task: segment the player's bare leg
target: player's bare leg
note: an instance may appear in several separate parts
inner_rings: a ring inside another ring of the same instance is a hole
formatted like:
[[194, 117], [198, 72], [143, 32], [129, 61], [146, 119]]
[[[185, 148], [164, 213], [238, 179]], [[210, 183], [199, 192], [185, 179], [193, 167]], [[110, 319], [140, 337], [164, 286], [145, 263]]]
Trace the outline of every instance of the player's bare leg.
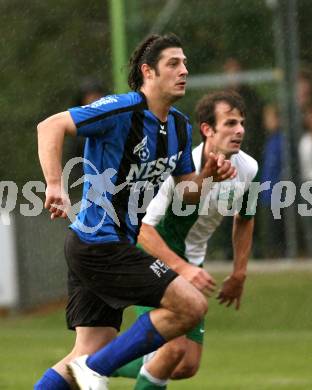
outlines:
[[157, 351], [151, 359], [145, 362], [145, 363], [141, 368], [140, 373], [138, 374], [135, 386], [135, 390], [152, 389], [156, 390], [165, 389], [167, 388], [168, 379], [178, 379], [189, 378], [195, 375], [199, 368], [202, 350], [202, 345], [183, 336], [182, 336], [167, 343]]
[[156, 378], [165, 380], [171, 377], [171, 375], [179, 364], [182, 361], [187, 350], [187, 340], [185, 336], [181, 336], [174, 339], [165, 344], [164, 346], [157, 350], [153, 357], [146, 363], [144, 365], [146, 369], [150, 374]]
[[69, 354], [56, 364], [53, 367], [53, 369], [63, 376], [66, 381], [71, 384], [73, 383], [72, 378], [68, 373], [67, 364], [71, 361], [77, 357], [87, 354], [87, 355], [91, 354], [95, 352], [110, 342], [114, 338], [116, 337], [117, 333], [116, 329], [109, 327], [76, 327], [76, 339], [75, 344], [73, 350]]
[[186, 343], [185, 347], [186, 349], [185, 353], [177, 366], [171, 374], [170, 379], [183, 379], [193, 377], [197, 372], [199, 368], [201, 359], [203, 345], [186, 338]]

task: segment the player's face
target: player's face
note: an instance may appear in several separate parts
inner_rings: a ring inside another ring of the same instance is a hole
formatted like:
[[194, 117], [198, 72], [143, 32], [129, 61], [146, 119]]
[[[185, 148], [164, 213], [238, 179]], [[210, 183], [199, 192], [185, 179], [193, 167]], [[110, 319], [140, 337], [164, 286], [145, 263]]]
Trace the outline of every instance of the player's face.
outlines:
[[224, 154], [227, 158], [234, 154], [238, 153], [240, 149], [243, 139], [245, 131], [244, 126], [244, 118], [235, 107], [232, 111], [228, 104], [224, 102], [221, 102], [216, 105], [215, 113], [216, 119], [216, 124], [214, 128], [211, 139], [215, 150]]
[[153, 87], [156, 88], [159, 94], [166, 99], [170, 101], [174, 101], [184, 96], [185, 92], [186, 84], [186, 77], [188, 73], [186, 66], [186, 58], [181, 48], [167, 48], [162, 51], [160, 58], [158, 62], [157, 67], [153, 72]]

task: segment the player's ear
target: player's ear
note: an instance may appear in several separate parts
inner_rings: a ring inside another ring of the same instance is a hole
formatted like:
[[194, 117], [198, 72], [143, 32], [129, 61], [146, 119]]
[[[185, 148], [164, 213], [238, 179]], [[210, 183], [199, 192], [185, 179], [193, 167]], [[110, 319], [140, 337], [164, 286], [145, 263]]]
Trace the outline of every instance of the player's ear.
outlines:
[[148, 79], [152, 78], [153, 74], [153, 70], [148, 64], [144, 63], [141, 66], [141, 70], [143, 77], [143, 79]]
[[215, 133], [214, 129], [207, 123], [206, 122], [202, 122], [200, 125], [200, 130], [202, 134], [205, 138], [209, 137], [213, 137]]

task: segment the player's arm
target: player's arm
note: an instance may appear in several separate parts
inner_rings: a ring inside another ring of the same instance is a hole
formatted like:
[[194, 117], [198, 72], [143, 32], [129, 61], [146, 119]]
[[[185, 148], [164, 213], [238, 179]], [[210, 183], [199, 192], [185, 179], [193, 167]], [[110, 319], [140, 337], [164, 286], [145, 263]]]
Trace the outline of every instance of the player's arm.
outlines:
[[67, 215], [66, 211], [70, 204], [67, 196], [62, 189], [62, 184], [61, 180], [62, 174], [62, 156], [64, 139], [65, 135], [76, 135], [76, 127], [69, 112], [67, 111], [52, 116], [39, 123], [37, 127], [38, 137], [38, 152], [40, 162], [47, 185], [45, 207], [51, 212], [51, 219], [59, 217], [66, 218]]
[[221, 304], [225, 303], [229, 306], [235, 303], [235, 308], [238, 310], [240, 306], [241, 297], [243, 290], [244, 283], [247, 273], [247, 266], [251, 250], [254, 225], [254, 218], [247, 218], [238, 214], [234, 216], [232, 237], [234, 254], [233, 273], [226, 278], [223, 283], [221, 289], [217, 298]]
[[[175, 176], [175, 182], [178, 186], [177, 187], [180, 196], [186, 204], [194, 204], [199, 203], [204, 183], [206, 184], [205, 192], [210, 190], [212, 183], [234, 178], [236, 175], [236, 168], [232, 165], [230, 160], [226, 160], [224, 154], [216, 154], [211, 152], [207, 161], [198, 175], [194, 172], [185, 175]], [[190, 182], [190, 185], [186, 185], [186, 182]]]
[[146, 223], [142, 223], [138, 239], [138, 243], [142, 246], [144, 250], [153, 256], [165, 262], [170, 268], [179, 273], [183, 267], [186, 262], [173, 251], [171, 250], [157, 231], [155, 227]]
[[233, 241], [234, 259], [233, 276], [239, 280], [245, 280], [247, 273], [247, 266], [250, 255], [252, 244], [254, 225], [254, 218], [246, 218], [238, 214], [234, 217], [233, 226]]
[[157, 231], [154, 226], [143, 223], [139, 234], [138, 241], [145, 251], [164, 262], [172, 269], [193, 284], [194, 286], [207, 295], [214, 291], [215, 287], [215, 280], [203, 269], [188, 263], [174, 252], [169, 247]]

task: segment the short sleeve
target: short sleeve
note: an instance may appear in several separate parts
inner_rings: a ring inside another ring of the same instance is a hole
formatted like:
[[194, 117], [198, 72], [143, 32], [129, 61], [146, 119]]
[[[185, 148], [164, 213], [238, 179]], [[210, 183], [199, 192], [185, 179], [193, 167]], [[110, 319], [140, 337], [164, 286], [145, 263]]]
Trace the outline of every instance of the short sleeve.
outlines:
[[116, 126], [120, 121], [119, 114], [129, 111], [129, 112], [142, 103], [142, 95], [133, 92], [120, 95], [108, 95], [88, 105], [71, 108], [68, 110], [76, 126], [78, 135], [86, 137], [103, 136], [108, 131]]
[[115, 111], [119, 106], [119, 100], [117, 95], [109, 95], [111, 96], [106, 96], [88, 105], [75, 107], [69, 109], [70, 114], [76, 126], [78, 135], [86, 137], [102, 135], [110, 128], [114, 119], [113, 115]]

